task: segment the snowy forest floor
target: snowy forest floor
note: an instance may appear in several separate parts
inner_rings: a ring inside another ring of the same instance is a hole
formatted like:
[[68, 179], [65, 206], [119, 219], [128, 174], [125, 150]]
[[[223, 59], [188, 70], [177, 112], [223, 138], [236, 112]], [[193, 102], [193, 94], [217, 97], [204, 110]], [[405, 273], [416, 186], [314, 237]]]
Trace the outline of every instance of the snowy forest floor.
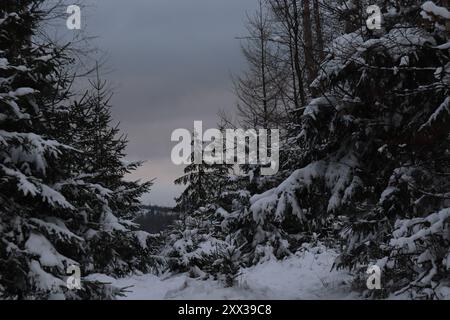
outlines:
[[158, 276], [150, 274], [136, 275], [118, 280], [98, 275], [99, 280], [110, 282], [119, 287], [129, 287], [127, 295], [121, 299], [143, 300], [160, 299], [173, 299], [206, 300], [210, 299], [227, 300], [276, 299], [358, 299], [358, 295], [351, 291], [350, 284], [351, 276], [345, 271], [331, 271], [337, 253], [324, 247], [317, 247], [293, 255], [281, 261], [269, 260], [249, 268], [242, 269], [235, 286], [231, 288], [225, 288], [221, 282], [211, 279], [206, 280], [194, 279], [185, 274]]

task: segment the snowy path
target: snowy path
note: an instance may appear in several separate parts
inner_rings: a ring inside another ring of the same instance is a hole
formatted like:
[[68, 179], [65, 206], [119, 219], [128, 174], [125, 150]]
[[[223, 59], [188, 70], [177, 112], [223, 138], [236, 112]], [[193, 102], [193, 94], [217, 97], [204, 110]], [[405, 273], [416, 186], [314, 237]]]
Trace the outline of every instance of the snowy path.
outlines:
[[222, 284], [213, 280], [204, 281], [190, 278], [183, 274], [169, 277], [165, 279], [152, 275], [146, 275], [134, 276], [113, 281], [117, 286], [124, 287], [133, 286], [125, 299], [136, 299], [140, 300], [155, 299], [259, 299], [347, 299], [356, 298], [356, 295], [351, 293], [349, 284], [350, 276], [345, 271], [329, 271], [336, 256], [334, 252], [322, 249], [317, 252], [311, 251], [297, 254], [282, 261], [271, 260], [250, 268], [243, 270], [238, 280], [238, 286], [231, 288], [224, 288]]

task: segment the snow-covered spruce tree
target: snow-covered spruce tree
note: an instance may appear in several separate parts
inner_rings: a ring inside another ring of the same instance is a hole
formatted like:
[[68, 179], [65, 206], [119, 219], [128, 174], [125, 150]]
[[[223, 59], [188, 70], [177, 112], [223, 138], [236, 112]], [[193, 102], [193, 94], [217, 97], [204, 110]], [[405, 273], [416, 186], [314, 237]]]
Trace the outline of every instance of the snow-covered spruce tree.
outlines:
[[[113, 235], [115, 229], [121, 229], [123, 236], [137, 237], [131, 233], [126, 232], [126, 226], [107, 209], [110, 205], [108, 196], [115, 191], [89, 180], [93, 173], [84, 171], [77, 161], [84, 152], [73, 147], [74, 141], [67, 138], [70, 126], [67, 115], [70, 108], [67, 103], [69, 82], [65, 75], [64, 66], [71, 63], [64, 50], [52, 44], [37, 42], [34, 36], [39, 23], [47, 13], [41, 10], [44, 1], [28, 0], [21, 1], [5, 0], [0, 3], [0, 250], [0, 297], [9, 299], [86, 298], [112, 298], [120, 292], [111, 286], [89, 280], [89, 273], [110, 271], [95, 262], [101, 259], [96, 253], [114, 247], [114, 243], [100, 241], [96, 244], [91, 240], [100, 233]], [[125, 250], [113, 256], [103, 257], [104, 266], [122, 264], [121, 270], [130, 270], [136, 266], [134, 252]], [[67, 268], [72, 265], [80, 266], [82, 277], [82, 290], [69, 290], [66, 284]], [[115, 242], [119, 238], [111, 237]]]
[[[31, 39], [40, 17], [37, 1], [3, 1], [0, 5], [0, 69], [1, 75], [0, 144], [0, 199], [1, 203], [0, 228], [1, 239], [0, 246], [1, 265], [0, 270], [0, 293], [3, 297], [14, 298], [41, 297], [48, 292], [57, 290], [65, 284], [62, 279], [65, 273], [65, 267], [75, 262], [57, 252], [49, 240], [39, 229], [54, 234], [55, 238], [62, 238], [69, 247], [82, 240], [60, 224], [56, 212], [69, 212], [73, 207], [55, 187], [55, 184], [66, 179], [67, 175], [61, 174], [57, 161], [58, 156], [69, 148], [45, 135], [50, 125], [47, 120], [52, 99], [58, 100], [63, 99], [57, 89], [59, 75], [55, 72], [67, 59], [56, 48], [33, 45]], [[55, 212], [46, 218], [54, 217], [54, 221], [47, 221], [39, 216], [44, 212]], [[53, 274], [45, 272], [45, 268], [53, 270]], [[49, 167], [56, 168], [49, 173]]]
[[[225, 164], [210, 164], [201, 159], [201, 163], [196, 163], [194, 152], [191, 155], [191, 163], [186, 166], [184, 170], [184, 175], [175, 180], [175, 184], [180, 185], [185, 185], [186, 187], [182, 194], [177, 198], [175, 199], [177, 203], [175, 210], [183, 214], [187, 214], [201, 207], [216, 201], [225, 188], [230, 167]], [[204, 155], [202, 149], [199, 154]], [[196, 146], [193, 139], [192, 145]]]
[[[446, 293], [439, 290], [449, 285], [449, 224], [448, 213], [450, 184], [447, 178], [450, 168], [449, 136], [450, 132], [450, 111], [449, 104], [450, 80], [449, 29], [445, 30], [446, 19], [450, 19], [449, 11], [430, 2], [411, 1], [396, 8], [390, 6], [384, 7], [384, 33], [365, 41], [362, 46], [366, 51], [358, 64], [363, 70], [358, 88], [363, 90], [359, 96], [362, 102], [381, 107], [384, 113], [369, 117], [372, 126], [382, 126], [377, 131], [369, 129], [371, 148], [364, 151], [366, 157], [379, 155], [376, 164], [368, 164], [360, 169], [365, 171], [364, 176], [371, 172], [374, 176], [363, 179], [362, 190], [375, 191], [375, 197], [366, 196], [355, 203], [363, 206], [365, 213], [351, 218], [350, 230], [344, 234], [347, 243], [346, 252], [342, 258], [342, 264], [355, 268], [362, 263], [364, 272], [367, 264], [375, 263], [383, 269], [385, 292], [390, 293], [399, 290], [408, 292], [411, 298], [442, 298]], [[378, 81], [377, 90], [372, 89]], [[367, 165], [374, 171], [367, 170]]]
[[91, 87], [80, 100], [74, 102], [65, 117], [70, 119], [66, 132], [67, 142], [80, 151], [75, 158], [69, 159], [72, 170], [76, 169], [82, 177], [83, 183], [88, 183], [96, 186], [101, 190], [100, 194], [92, 198], [81, 198], [86, 203], [82, 204], [84, 213], [96, 221], [104, 223], [103, 227], [98, 230], [89, 230], [89, 242], [92, 252], [92, 271], [121, 276], [135, 270], [147, 271], [150, 266], [155, 262], [152, 256], [155, 252], [151, 251], [153, 246], [149, 246], [152, 238], [145, 232], [137, 230], [137, 226], [129, 221], [135, 218], [141, 210], [139, 198], [148, 191], [152, 183], [148, 182], [142, 184], [137, 181], [125, 181], [124, 176], [137, 168], [140, 162], [128, 162], [124, 160], [125, 150], [127, 143], [126, 137], [121, 134], [117, 125], [112, 125], [110, 98], [111, 93], [107, 86], [107, 82], [100, 79], [97, 67], [96, 79], [90, 81]]
[[241, 184], [232, 174], [231, 166], [226, 164], [209, 164], [204, 161], [200, 164], [194, 164], [194, 154], [191, 155], [193, 163], [185, 167], [185, 175], [175, 181], [179, 184], [184, 184], [188, 186], [177, 200], [177, 209], [180, 214], [180, 218], [169, 231], [161, 254], [166, 258], [169, 269], [176, 272], [190, 272], [191, 276], [205, 278], [211, 276], [222, 281], [229, 286], [233, 284], [241, 265], [241, 253], [231, 231], [232, 226], [227, 223], [234, 218], [222, 206], [231, 208], [237, 205], [237, 187]]
[[419, 1], [379, 3], [383, 13], [382, 30], [367, 30], [365, 23], [355, 28], [355, 21], [364, 19], [352, 19], [344, 35], [335, 39], [328, 49], [328, 55], [313, 86], [321, 93], [301, 111], [300, 120], [293, 144], [298, 151], [296, 160], [298, 169], [278, 187], [251, 198], [250, 215], [259, 228], [254, 235], [255, 243], [277, 243], [282, 248], [282, 238], [276, 239], [273, 230], [289, 230], [274, 228], [289, 221], [302, 229], [334, 235], [333, 229], [345, 222], [347, 227], [342, 235], [345, 242], [344, 253], [335, 264], [366, 271], [368, 264], [377, 262], [384, 272], [383, 286], [388, 293], [402, 288], [425, 297], [439, 296], [435, 289], [448, 283], [449, 228], [448, 224], [449, 160], [449, 59], [448, 30], [444, 28], [447, 10]]

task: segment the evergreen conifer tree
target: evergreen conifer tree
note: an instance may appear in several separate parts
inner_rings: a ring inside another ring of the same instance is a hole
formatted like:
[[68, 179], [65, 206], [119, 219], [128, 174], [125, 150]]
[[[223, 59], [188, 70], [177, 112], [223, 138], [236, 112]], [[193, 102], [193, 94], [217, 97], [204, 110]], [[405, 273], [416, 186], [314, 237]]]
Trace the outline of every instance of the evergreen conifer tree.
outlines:
[[[4, 1], [0, 4], [0, 262], [0, 297], [11, 299], [44, 299], [48, 298], [91, 299], [111, 298], [120, 293], [118, 289], [99, 282], [91, 274], [104, 272], [113, 275], [122, 275], [138, 269], [145, 271], [150, 267], [148, 261], [148, 234], [133, 230], [134, 226], [125, 220], [138, 206], [138, 197], [149, 188], [149, 184], [140, 185], [123, 181], [124, 174], [134, 167], [122, 162], [126, 140], [116, 137], [118, 129], [110, 127], [110, 118], [105, 97], [100, 95], [90, 96], [87, 103], [93, 111], [92, 118], [74, 117], [77, 107], [70, 102], [70, 80], [65, 71], [65, 67], [72, 62], [66, 48], [36, 40], [35, 34], [47, 13], [43, 10], [44, 0]], [[66, 283], [69, 267], [79, 267], [81, 272], [81, 290], [72, 290]], [[87, 140], [90, 130], [97, 130], [93, 140]]]
[[332, 236], [337, 241], [336, 233], [345, 225], [340, 235], [346, 250], [335, 264], [365, 271], [372, 262], [383, 268], [386, 291], [409, 290], [414, 297], [437, 297], [433, 289], [448, 280], [448, 214], [449, 128], [449, 76], [448, 33], [445, 28], [445, 17], [429, 18], [443, 11], [431, 9], [433, 5], [416, 1], [408, 1], [395, 4], [378, 3], [384, 14], [382, 30], [370, 30], [361, 22], [365, 20], [358, 9], [361, 4], [348, 6], [350, 19], [346, 33], [336, 38], [328, 48], [329, 53], [312, 85], [320, 94], [303, 109], [298, 110], [300, 122], [294, 125], [290, 141], [292, 149], [297, 151], [294, 172], [278, 187], [251, 198], [247, 218], [254, 224], [253, 243], [271, 244], [278, 256], [288, 233], [296, 234], [300, 231], [317, 232], [321, 237]]

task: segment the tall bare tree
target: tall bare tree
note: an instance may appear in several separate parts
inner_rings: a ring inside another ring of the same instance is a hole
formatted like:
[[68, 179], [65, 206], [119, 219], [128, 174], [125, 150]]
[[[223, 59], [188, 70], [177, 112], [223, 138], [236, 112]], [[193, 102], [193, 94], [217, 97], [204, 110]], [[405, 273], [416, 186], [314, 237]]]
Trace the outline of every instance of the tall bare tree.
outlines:
[[288, 76], [290, 79], [289, 90], [284, 90], [285, 98], [297, 109], [304, 105], [306, 101], [306, 92], [304, 84], [304, 69], [302, 65], [304, 59], [303, 55], [302, 32], [299, 9], [296, 2], [291, 0], [267, 0], [274, 18], [274, 27], [276, 27], [276, 40], [279, 45], [284, 48], [284, 55], [279, 59], [284, 59], [289, 67]]
[[252, 16], [248, 16], [248, 22], [247, 27], [248, 35], [239, 39], [244, 40], [241, 46], [243, 54], [248, 64], [248, 70], [242, 75], [234, 79], [235, 90], [238, 98], [238, 103], [237, 107], [241, 123], [244, 127], [259, 128], [278, 127], [282, 120], [283, 114], [281, 99], [285, 74], [285, 68], [279, 58], [280, 54], [278, 46], [273, 40], [274, 35], [269, 15], [263, 6], [262, 1], [260, 1], [258, 11]]

